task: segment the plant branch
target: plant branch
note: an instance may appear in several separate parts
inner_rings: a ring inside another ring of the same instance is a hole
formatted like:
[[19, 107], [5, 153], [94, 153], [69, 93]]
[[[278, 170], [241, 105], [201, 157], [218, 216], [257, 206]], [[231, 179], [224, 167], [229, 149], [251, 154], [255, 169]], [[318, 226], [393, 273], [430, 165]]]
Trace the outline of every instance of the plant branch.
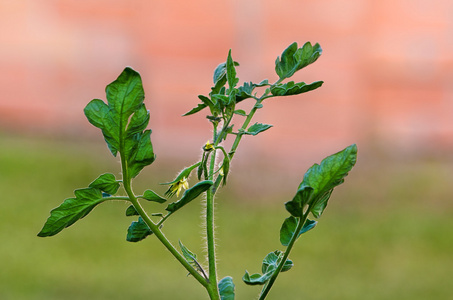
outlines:
[[302, 229], [306, 221], [307, 221], [308, 215], [311, 210], [312, 205], [311, 204], [301, 218], [298, 218], [298, 224], [296, 229], [294, 233], [280, 262], [269, 281], [265, 286], [260, 295], [259, 300], [264, 300], [275, 282], [283, 267], [299, 235], [299, 233]]
[[[214, 199], [215, 193], [212, 187], [207, 190], [206, 195], [206, 233], [208, 254], [209, 274], [209, 281], [211, 290], [210, 295], [211, 299], [220, 299], [217, 284], [216, 258], [215, 245], [215, 236], [214, 213]], [[210, 158], [210, 163], [208, 173], [208, 180], [213, 180], [216, 156], [216, 151], [213, 151]], [[214, 125], [214, 148], [218, 144], [220, 140], [224, 130], [222, 130], [217, 136], [217, 129]]]
[[158, 225], [154, 224], [154, 223], [140, 204], [137, 198], [133, 192], [131, 185], [131, 179], [128, 172], [127, 161], [124, 154], [123, 147], [121, 147], [120, 150], [121, 159], [121, 163], [123, 178], [123, 185], [130, 202], [131, 202], [135, 209], [139, 214], [150, 229], [159, 240], [169, 251], [184, 267], [197, 281], [207, 289], [208, 289], [208, 283], [205, 278], [194, 269], [178, 251], [165, 236], [160, 229]]

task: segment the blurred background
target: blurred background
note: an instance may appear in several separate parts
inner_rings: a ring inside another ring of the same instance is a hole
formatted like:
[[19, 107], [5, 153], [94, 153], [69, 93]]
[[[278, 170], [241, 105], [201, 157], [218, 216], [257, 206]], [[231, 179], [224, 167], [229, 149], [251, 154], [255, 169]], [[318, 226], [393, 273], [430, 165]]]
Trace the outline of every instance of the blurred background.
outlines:
[[[0, 4], [0, 147], [0, 299], [206, 299], [205, 293], [151, 236], [137, 245], [125, 242], [126, 229], [132, 220], [124, 217], [125, 203], [108, 203], [54, 238], [36, 238], [50, 210], [72, 195], [72, 189], [85, 187], [102, 172], [119, 173], [118, 159], [110, 156], [99, 131], [87, 122], [82, 109], [93, 98], [105, 99], [104, 88], [129, 65], [142, 74], [157, 161], [136, 180], [137, 193], [149, 187], [162, 194], [166, 190], [158, 183], [170, 181], [181, 168], [199, 160], [201, 146], [211, 137], [211, 128], [203, 113], [187, 117], [180, 116], [198, 104], [197, 94], [209, 94], [214, 68], [225, 60], [229, 49], [241, 66], [237, 68], [240, 81], [277, 81], [273, 62], [291, 42], [319, 42], [324, 52], [317, 62], [296, 74], [291, 80], [309, 82], [324, 80], [324, 86], [307, 94], [268, 100], [254, 120], [275, 126], [259, 136], [244, 138], [234, 161], [228, 186], [218, 195], [219, 276], [234, 276], [238, 299], [254, 299], [260, 289], [245, 286], [240, 279], [246, 270], [259, 273], [262, 257], [279, 248], [278, 231], [286, 215], [283, 204], [292, 198], [307, 167], [355, 142], [359, 147], [358, 163], [342, 187], [338, 188], [316, 229], [301, 238], [291, 257], [296, 267], [281, 276], [268, 299], [453, 299], [450, 283], [453, 273], [453, 185], [453, 1], [444, 0], [348, 0], [297, 1], [293, 0], [170, 1], [118, 0], [114, 1], [2, 0]], [[201, 204], [194, 203], [164, 227], [167, 235], [175, 244], [179, 239], [199, 256], [203, 256]]]

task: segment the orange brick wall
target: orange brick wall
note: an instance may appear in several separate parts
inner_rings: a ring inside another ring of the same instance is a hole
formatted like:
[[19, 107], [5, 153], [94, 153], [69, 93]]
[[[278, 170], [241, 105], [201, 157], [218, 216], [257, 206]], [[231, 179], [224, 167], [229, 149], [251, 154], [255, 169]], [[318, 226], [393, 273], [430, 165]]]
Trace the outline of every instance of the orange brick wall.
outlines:
[[325, 83], [321, 89], [299, 96], [269, 100], [257, 116], [257, 121], [269, 123], [275, 127], [245, 143], [244, 156], [263, 157], [272, 162], [273, 152], [283, 151], [290, 161], [302, 152], [315, 157], [330, 153], [354, 142], [386, 148], [404, 155], [453, 150], [453, 9], [453, 2], [448, 0], [369, 0], [331, 0], [309, 1], [283, 0], [219, 1], [197, 0], [188, 1], [102, 0], [97, 1], [53, 0], [0, 1], [0, 132], [47, 134], [99, 135], [97, 130], [89, 126], [82, 113], [83, 106], [93, 98], [105, 99], [104, 86], [114, 80], [125, 66], [131, 66], [142, 74], [146, 95], [146, 102], [152, 116], [153, 140], [157, 149], [166, 155], [178, 155], [181, 146], [192, 155], [197, 155], [199, 145], [209, 139], [210, 131], [203, 116], [179, 117], [198, 103], [197, 95], [209, 93], [214, 68], [225, 59], [230, 47], [234, 58], [242, 64], [237, 71], [243, 81], [275, 80], [274, 59], [294, 40], [301, 44], [306, 41], [319, 42], [324, 50], [322, 57], [313, 65], [297, 74], [294, 79], [309, 82], [323, 79]]

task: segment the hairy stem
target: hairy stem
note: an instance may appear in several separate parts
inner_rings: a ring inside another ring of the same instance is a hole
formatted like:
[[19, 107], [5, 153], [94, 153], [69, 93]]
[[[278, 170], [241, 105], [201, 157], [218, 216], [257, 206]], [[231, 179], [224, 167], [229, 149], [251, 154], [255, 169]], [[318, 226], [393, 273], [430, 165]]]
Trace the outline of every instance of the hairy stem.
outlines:
[[[211, 291], [210, 295], [211, 299], [220, 299], [217, 284], [216, 258], [215, 245], [215, 236], [214, 213], [214, 199], [215, 193], [214, 189], [211, 188], [206, 191], [206, 233], [208, 254], [209, 274], [209, 280]], [[213, 151], [210, 158], [210, 163], [208, 173], [208, 180], [213, 180], [214, 174], [215, 163], [216, 155], [216, 151]], [[217, 131], [215, 125], [214, 130], [214, 139], [217, 143]]]
[[[215, 245], [214, 204], [215, 194], [219, 186], [222, 181], [223, 175], [219, 174], [216, 179], [214, 184], [206, 193], [207, 198], [206, 211], [206, 232], [208, 253], [209, 269], [209, 283], [213, 290], [212, 291], [211, 299], [220, 299], [219, 296], [217, 284], [216, 258]], [[229, 155], [229, 159], [231, 160], [242, 138], [243, 133], [249, 125], [254, 115], [264, 99], [269, 98], [269, 90], [260, 98], [256, 98], [256, 103], [247, 116], [240, 130], [239, 134], [236, 135], [236, 138], [229, 153], [227, 154], [225, 150], [221, 148], [225, 155]], [[217, 147], [227, 135], [227, 130], [232, 118], [232, 115], [223, 125], [221, 130], [217, 133], [217, 124], [214, 124], [214, 130], [213, 135], [214, 147]], [[216, 151], [214, 151], [211, 157], [208, 173], [208, 179], [214, 181], [214, 172], [216, 156]], [[280, 79], [276, 84], [280, 83], [282, 80]]]
[[[263, 97], [256, 100], [256, 104], [255, 105], [251, 110], [244, 122], [240, 130], [239, 134], [237, 134], [232, 146], [228, 155], [230, 160], [232, 159], [238, 147], [243, 135], [240, 131], [244, 132], [247, 128], [251, 121], [259, 106], [264, 99]], [[219, 186], [222, 181], [223, 176], [219, 174], [212, 188], [214, 192], [218, 189]]]
[[207, 289], [209, 294], [209, 286], [207, 280], [193, 268], [164, 235], [157, 225], [152, 221], [139, 202], [132, 190], [131, 183], [131, 179], [129, 175], [127, 165], [127, 161], [123, 153], [120, 148], [121, 163], [123, 178], [123, 185], [129, 200], [139, 214], [150, 229], [158, 239], [169, 251], [184, 267], [197, 281]]

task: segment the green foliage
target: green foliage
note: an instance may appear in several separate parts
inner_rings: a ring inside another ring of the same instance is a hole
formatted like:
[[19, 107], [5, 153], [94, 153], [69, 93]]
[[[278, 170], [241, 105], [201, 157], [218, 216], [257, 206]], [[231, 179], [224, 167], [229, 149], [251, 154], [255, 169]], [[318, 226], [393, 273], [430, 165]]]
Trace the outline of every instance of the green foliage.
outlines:
[[133, 205], [130, 205], [126, 210], [125, 214], [127, 215], [125, 216], [132, 216], [139, 215], [139, 214]]
[[193, 268], [197, 270], [197, 272], [201, 274], [206, 280], [207, 278], [207, 277], [203, 269], [197, 260], [197, 255], [189, 250], [186, 246], [183, 245], [181, 241], [179, 241], [179, 245], [183, 255], [186, 260], [189, 264], [193, 266]]
[[144, 130], [148, 124], [150, 116], [144, 105], [144, 92], [140, 75], [135, 71], [130, 68], [126, 68], [116, 80], [107, 86], [106, 91], [108, 104], [98, 99], [94, 99], [84, 109], [85, 114], [90, 123], [101, 129], [108, 146], [112, 154], [116, 156], [118, 152], [121, 152], [126, 162], [127, 170], [132, 178], [136, 177], [141, 170], [155, 160], [153, 149], [150, 138], [151, 130]]
[[141, 217], [139, 217], [137, 221], [132, 222], [132, 223], [128, 229], [127, 234], [126, 240], [130, 242], [138, 242], [144, 239], [153, 233], [151, 230]]
[[167, 206], [166, 210], [172, 213], [173, 213], [181, 208], [195, 199], [200, 195], [207, 190], [213, 185], [213, 181], [205, 180], [207, 181], [202, 181], [198, 183], [191, 188], [185, 191], [184, 194], [181, 199], [175, 202], [171, 203]]
[[219, 292], [221, 300], [234, 300], [235, 298], [235, 285], [234, 285], [232, 277], [228, 276], [220, 280], [218, 284]]
[[235, 65], [231, 56], [231, 49], [230, 49], [227, 60], [226, 65], [227, 72], [226, 73], [227, 80], [229, 87], [229, 89], [234, 89], [238, 82], [239, 82], [239, 78], [237, 78], [237, 74], [236, 72]]
[[196, 261], [197, 255], [192, 252], [187, 248], [183, 245], [181, 241], [179, 241], [179, 244], [183, 255], [189, 263], [194, 264]]
[[53, 236], [61, 231], [65, 228], [70, 226], [80, 219], [89, 214], [94, 208], [96, 206], [106, 200], [103, 196], [102, 191], [96, 188], [90, 187], [91, 188], [78, 189], [74, 191], [75, 198], [68, 198], [59, 206], [51, 211], [51, 214], [41, 231], [37, 235], [41, 237]]
[[292, 43], [289, 47], [285, 49], [281, 56], [281, 60], [279, 56], [275, 63], [275, 70], [280, 79], [284, 79], [293, 76], [295, 72], [313, 63], [318, 59], [322, 52], [322, 50], [319, 44], [312, 46], [310, 42], [307, 42], [299, 49], [297, 43]]
[[[296, 229], [298, 225], [299, 220], [295, 217], [291, 216], [286, 219], [285, 220], [280, 230], [280, 241], [283, 246], [288, 246], [296, 231]], [[306, 221], [302, 228], [297, 235], [296, 239], [297, 238], [302, 234], [312, 229], [316, 226], [317, 222], [312, 220], [306, 220]]]
[[252, 82], [244, 82], [243, 86], [239, 87], [237, 92], [236, 95], [236, 102], [240, 102], [246, 99], [251, 98], [255, 96], [253, 93], [254, 89], [258, 87], [271, 86], [266, 78], [265, 80], [264, 80], [258, 84], [256, 84]]
[[344, 182], [344, 179], [355, 164], [357, 157], [357, 145], [351, 145], [343, 150], [326, 158], [319, 164], [314, 164], [305, 174], [303, 180], [300, 185], [297, 193], [293, 200], [285, 204], [288, 211], [295, 217], [301, 217], [303, 208], [307, 205], [310, 207], [310, 212], [317, 218], [319, 218], [327, 205], [329, 199], [334, 188]]
[[153, 191], [151, 190], [146, 190], [144, 193], [142, 198], [147, 200], [159, 203], [163, 203], [167, 201], [166, 199], [160, 196]]
[[256, 135], [262, 132], [267, 130], [272, 127], [272, 125], [257, 123], [255, 123], [255, 124], [249, 127], [245, 133], [248, 134], [252, 135]]
[[304, 82], [296, 83], [292, 81], [289, 82], [284, 84], [279, 84], [275, 85], [270, 88], [272, 95], [277, 96], [288, 96], [295, 95], [311, 91], [318, 88], [322, 86], [323, 82], [324, 81], [317, 81], [313, 83], [309, 84], [305, 84]]
[[316, 226], [317, 222], [307, 218], [310, 212], [314, 217], [319, 218], [326, 207], [334, 188], [344, 182], [344, 179], [355, 164], [357, 157], [357, 149], [356, 145], [351, 145], [343, 150], [328, 157], [322, 160], [321, 164], [314, 164], [305, 174], [296, 194], [291, 201], [284, 204], [291, 216], [285, 219], [280, 230], [280, 241], [283, 246], [287, 247], [286, 251], [275, 253], [275, 256], [280, 260], [274, 259], [270, 261], [276, 261], [272, 268], [264, 267], [263, 261], [263, 275], [259, 274], [248, 275], [247, 271], [243, 279], [246, 284], [266, 284], [260, 295], [260, 299], [264, 299], [268, 293], [279, 274], [289, 269], [287, 259], [297, 239], [304, 233], [312, 229]]
[[[259, 83], [245, 82], [240, 86], [236, 68], [240, 65], [233, 60], [230, 50], [224, 63], [219, 64], [213, 73], [213, 84], [208, 95], [198, 95], [200, 103], [184, 115], [193, 115], [208, 107], [210, 112], [206, 117], [212, 126], [213, 138], [202, 146], [201, 160], [183, 169], [173, 180], [165, 183], [168, 187], [165, 193], [166, 197], [178, 196], [184, 190], [180, 199], [163, 206], [159, 205], [168, 200], [149, 188], [141, 195], [135, 195], [131, 182], [147, 166], [154, 162], [155, 156], [150, 137], [152, 131], [147, 128], [151, 116], [144, 103], [144, 92], [140, 75], [131, 68], [126, 68], [117, 79], [105, 87], [107, 102], [95, 98], [85, 107], [84, 112], [89, 122], [100, 129], [109, 149], [113, 156], [120, 154], [122, 178], [118, 181], [113, 173], [104, 173], [91, 183], [89, 187], [75, 190], [75, 198], [66, 199], [61, 205], [53, 209], [38, 236], [52, 236], [89, 214], [99, 204], [108, 200], [121, 200], [130, 203], [125, 212], [126, 216], [138, 216], [137, 220], [132, 222], [127, 231], [126, 241], [139, 242], [152, 234], [207, 292], [211, 300], [235, 300], [235, 286], [231, 277], [227, 276], [219, 281], [217, 277], [215, 242], [214, 200], [218, 188], [226, 185], [234, 156], [243, 137], [257, 135], [269, 129], [273, 125], [251, 122], [257, 110], [263, 108], [265, 100], [279, 96], [298, 95], [322, 87], [323, 81], [316, 81], [310, 84], [291, 81], [282, 83], [296, 72], [316, 61], [323, 52], [318, 44], [305, 43], [300, 49], [294, 42], [275, 61], [275, 70], [280, 79], [271, 84], [266, 78]], [[321, 216], [335, 187], [342, 183], [356, 162], [357, 147], [352, 145], [312, 166], [306, 173], [293, 199], [284, 204], [290, 216], [284, 220], [280, 230], [280, 242], [285, 247], [284, 251], [276, 250], [270, 253], [262, 260], [261, 273], [250, 274], [246, 271], [242, 279], [248, 285], [263, 285], [259, 299], [265, 299], [279, 274], [290, 270], [294, 264], [288, 257], [297, 239], [304, 233], [314, 228], [317, 222], [307, 218], [310, 213], [317, 219]], [[162, 231], [164, 223], [171, 215], [204, 194], [205, 208], [206, 239], [208, 267], [206, 272], [197, 260], [197, 255], [179, 241], [179, 249], [175, 248]], [[249, 111], [236, 108], [237, 104], [246, 100], [254, 102]], [[198, 181], [189, 188], [189, 177], [195, 168]], [[227, 152], [224, 142], [228, 136], [234, 138]], [[155, 202], [147, 212], [141, 202]], [[243, 123], [235, 126], [236, 117]], [[219, 159], [219, 152], [223, 158]], [[121, 191], [124, 195], [117, 195]]]
[[294, 217], [302, 217], [303, 213], [303, 209], [308, 203], [311, 199], [311, 196], [313, 192], [314, 188], [307, 186], [303, 185], [299, 187], [299, 188], [292, 200], [293, 201], [286, 202], [285, 204], [287, 211], [291, 213]]
[[256, 273], [250, 275], [247, 270], [242, 279], [248, 285], [263, 285], [269, 282], [273, 275], [276, 271], [280, 264], [282, 263], [282, 268], [279, 272], [284, 272], [290, 270], [293, 266], [293, 262], [286, 257], [283, 264], [284, 253], [278, 250], [275, 251], [270, 253], [263, 259], [262, 266], [262, 274]]
[[101, 175], [98, 178], [90, 184], [89, 187], [96, 188], [108, 194], [116, 194], [120, 186], [120, 184], [116, 179], [114, 175], [110, 173], [106, 173]]
[[263, 274], [264, 275], [258, 273], [250, 274], [249, 274], [247, 270], [242, 278], [243, 282], [247, 284], [248, 285], [263, 285], [270, 280], [271, 276], [272, 276], [272, 272], [267, 273]]
[[[262, 266], [262, 273], [265, 274], [274, 271], [278, 266], [283, 257], [283, 252], [282, 252], [278, 250], [275, 251], [270, 253], [263, 259]], [[293, 263], [291, 260], [287, 259], [286, 260], [281, 271], [284, 272], [289, 270], [293, 267]]]

